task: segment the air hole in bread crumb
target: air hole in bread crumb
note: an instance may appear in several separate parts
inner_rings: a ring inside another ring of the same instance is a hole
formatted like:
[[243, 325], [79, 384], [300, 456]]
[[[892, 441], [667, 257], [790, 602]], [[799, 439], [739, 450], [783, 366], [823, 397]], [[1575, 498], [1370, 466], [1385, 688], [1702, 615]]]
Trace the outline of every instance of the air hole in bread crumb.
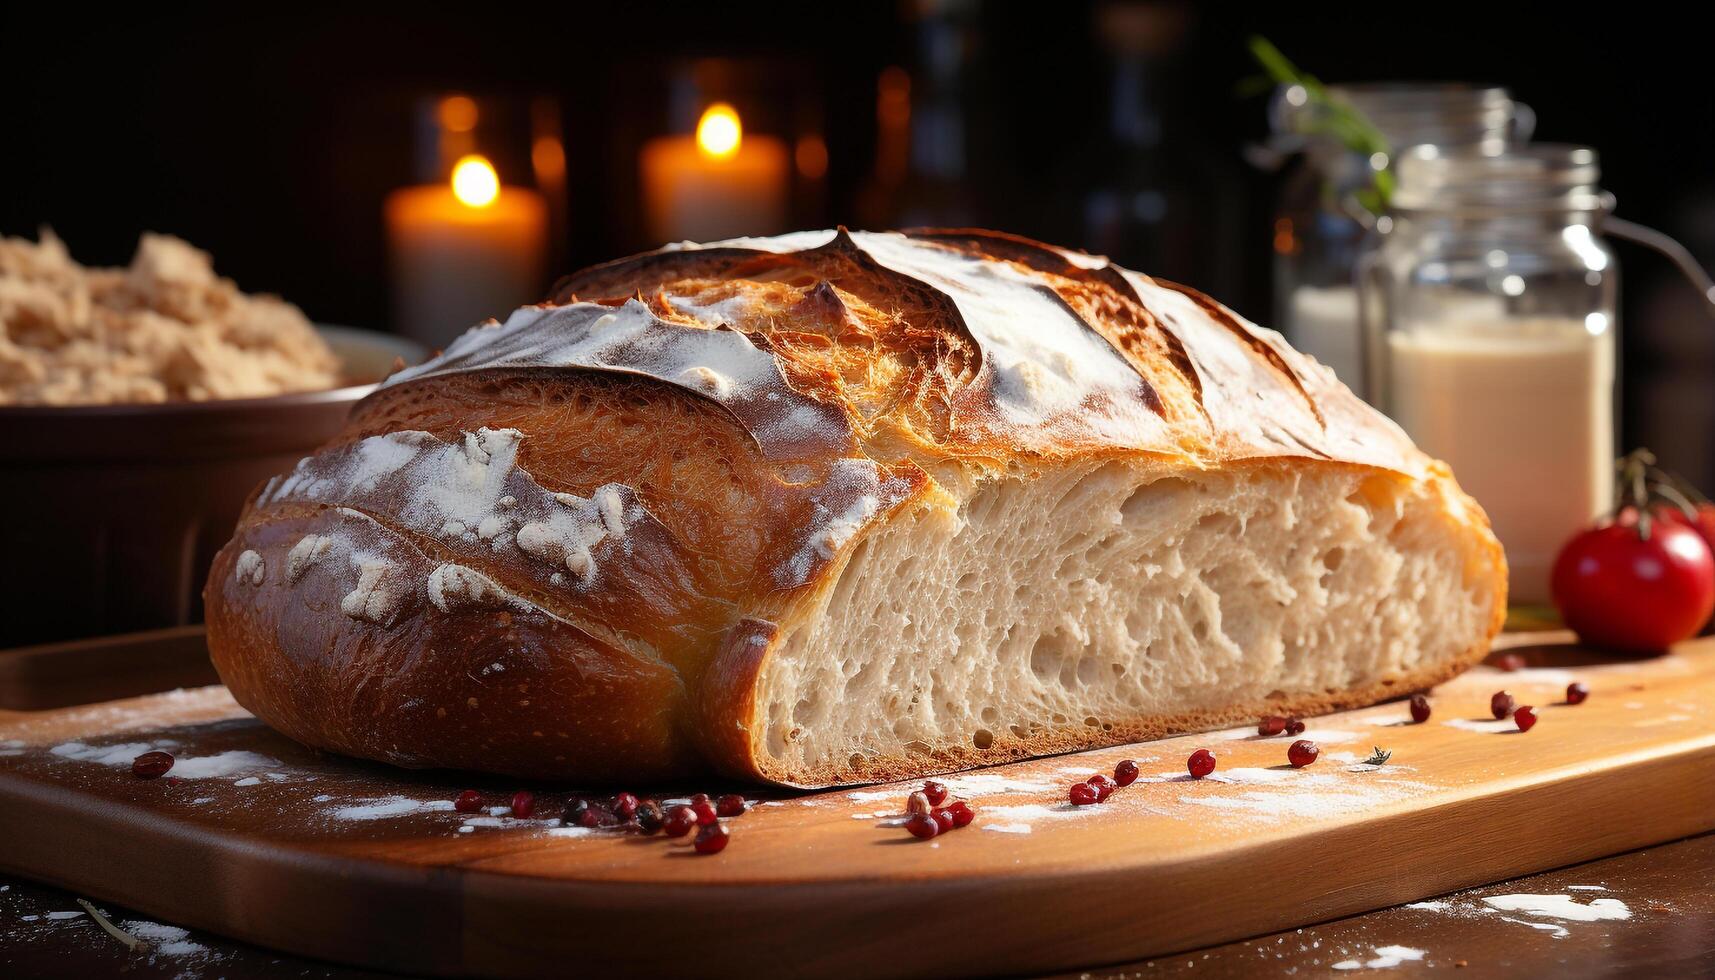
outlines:
[[1222, 536], [1232, 535], [1240, 530], [1240, 522], [1234, 515], [1221, 511], [1214, 511], [1203, 516], [1197, 521], [1196, 530], [1199, 535]]
[[1080, 684], [1087, 686], [1097, 684], [1099, 677], [1101, 662], [1093, 657], [1086, 657], [1079, 660], [1076, 666], [1076, 676]]
[[980, 729], [972, 734], [971, 740], [974, 747], [979, 750], [987, 750], [992, 746], [994, 737], [991, 731], [987, 729]]

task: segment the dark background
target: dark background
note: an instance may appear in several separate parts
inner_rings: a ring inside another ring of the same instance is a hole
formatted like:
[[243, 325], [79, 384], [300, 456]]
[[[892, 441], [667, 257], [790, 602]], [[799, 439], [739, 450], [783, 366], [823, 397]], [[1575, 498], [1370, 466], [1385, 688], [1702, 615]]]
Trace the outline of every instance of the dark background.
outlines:
[[[248, 290], [281, 293], [319, 321], [386, 328], [390, 318], [380, 204], [388, 190], [417, 181], [411, 113], [423, 99], [454, 90], [481, 97], [558, 99], [566, 136], [570, 191], [556, 264], [565, 269], [653, 246], [640, 231], [635, 155], [643, 139], [686, 126], [672, 95], [697, 58], [727, 58], [744, 78], [734, 98], [753, 132], [825, 132], [832, 162], [824, 185], [796, 199], [794, 224], [866, 226], [945, 214], [1113, 255], [1118, 261], [1199, 285], [1264, 324], [1270, 321], [1268, 232], [1278, 177], [1250, 167], [1241, 150], [1265, 134], [1263, 98], [1239, 94], [1239, 81], [1257, 74], [1243, 41], [1259, 32], [1325, 81], [1462, 80], [1503, 84], [1538, 113], [1537, 139], [1594, 144], [1623, 215], [1681, 237], [1707, 266], [1715, 265], [1715, 89], [1707, 31], [1692, 27], [1688, 6], [1407, 5], [1295, 4], [1142, 4], [1160, 39], [1141, 96], [1161, 128], [1160, 150], [1144, 162], [1117, 153], [1110, 133], [1116, 89], [1099, 25], [1111, 4], [975, 4], [952, 81], [935, 89], [928, 67], [948, 52], [929, 44], [916, 4], [629, 3], [528, 9], [498, 5], [371, 7], [360, 13], [298, 5], [149, 8], [141, 14], [70, 5], [0, 13], [0, 234], [29, 235], [50, 224], [84, 263], [124, 264], [143, 229], [173, 232], [214, 253], [218, 269]], [[1689, 288], [1655, 255], [1622, 244], [1626, 442], [1655, 444], [1671, 464], [1715, 484], [1715, 320], [1700, 316]], [[914, 199], [874, 200], [876, 77], [891, 64], [912, 72], [915, 98], [933, 97], [960, 113], [964, 162], [955, 181], [917, 186]], [[1092, 195], [1142, 167], [1167, 196], [1170, 220], [1112, 241], [1091, 240]]]

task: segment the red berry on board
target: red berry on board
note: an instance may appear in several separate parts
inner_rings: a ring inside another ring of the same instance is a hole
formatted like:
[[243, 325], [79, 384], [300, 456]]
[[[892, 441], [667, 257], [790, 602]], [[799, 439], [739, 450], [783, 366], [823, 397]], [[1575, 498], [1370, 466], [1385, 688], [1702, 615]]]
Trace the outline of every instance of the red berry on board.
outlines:
[[1420, 724], [1425, 722], [1430, 718], [1432, 711], [1430, 701], [1422, 694], [1414, 694], [1409, 701], [1410, 714], [1414, 722]]
[[1086, 782], [1073, 784], [1068, 791], [1068, 798], [1070, 803], [1077, 806], [1083, 806], [1095, 804], [1099, 801], [1099, 795], [1097, 789]]
[[1216, 767], [1216, 757], [1211, 751], [1205, 748], [1200, 748], [1192, 753], [1188, 758], [1187, 763], [1188, 772], [1193, 778], [1202, 779], [1214, 771]]
[[931, 780], [924, 782], [922, 790], [932, 807], [940, 807], [948, 797], [948, 788], [942, 783]]
[[1116, 783], [1106, 775], [1096, 774], [1085, 781], [1097, 791], [1097, 802], [1105, 802], [1112, 794], [1116, 788]]
[[471, 789], [461, 792], [455, 799], [453, 805], [455, 811], [461, 813], [475, 813], [481, 809], [482, 797], [478, 791]]
[[1575, 705], [1584, 703], [1589, 696], [1590, 692], [1588, 685], [1582, 682], [1574, 682], [1568, 685], [1566, 692], [1566, 704]]
[[690, 805], [690, 809], [696, 818], [697, 823], [702, 826], [714, 825], [718, 819], [718, 814], [714, 805], [706, 799], [699, 801], [695, 801]]
[[689, 806], [674, 806], [665, 815], [663, 826], [666, 834], [671, 837], [682, 837], [689, 833], [698, 823], [697, 816]]
[[1289, 747], [1288, 754], [1289, 763], [1295, 768], [1303, 768], [1315, 762], [1319, 756], [1319, 746], [1313, 740], [1301, 739], [1296, 741]]
[[1504, 719], [1513, 712], [1515, 705], [1515, 700], [1509, 692], [1503, 690], [1495, 693], [1491, 699], [1491, 711], [1495, 720]]
[[1306, 724], [1296, 717], [1287, 719], [1287, 724], [1284, 732], [1289, 735], [1293, 735], [1302, 734], [1306, 729]]
[[568, 813], [566, 822], [589, 828], [606, 827], [613, 826], [620, 822], [618, 817], [604, 806], [586, 800], [577, 802]]
[[726, 817], [734, 817], [746, 813], [747, 806], [743, 796], [739, 794], [725, 794], [716, 801], [716, 811], [719, 816]]
[[635, 815], [635, 820], [641, 832], [647, 835], [652, 835], [662, 828], [666, 817], [659, 804], [654, 801], [647, 801], [640, 804]]
[[1120, 762], [1115, 766], [1113, 779], [1118, 786], [1122, 787], [1131, 785], [1139, 777], [1139, 767], [1135, 761], [1128, 759]]
[[938, 827], [938, 833], [947, 833], [956, 827], [956, 821], [950, 810], [945, 807], [934, 811], [931, 815]]
[[960, 800], [952, 802], [947, 808], [953, 818], [954, 828], [961, 828], [969, 825], [974, 819], [976, 811], [965, 801]]
[[511, 798], [511, 812], [514, 817], [527, 819], [532, 816], [535, 810], [535, 797], [530, 791], [519, 791]]
[[636, 813], [640, 804], [639, 798], [629, 792], [619, 792], [614, 798], [612, 808], [616, 815], [623, 821], [630, 820]]
[[175, 761], [172, 755], [163, 751], [150, 751], [137, 756], [132, 763], [132, 772], [137, 778], [146, 779], [153, 779], [162, 776], [172, 768]]
[[908, 795], [906, 810], [908, 814], [930, 813], [933, 808], [928, 799], [927, 795], [921, 791], [914, 791]]
[[932, 815], [925, 813], [917, 813], [911, 815], [905, 822], [905, 829], [914, 836], [921, 839], [929, 839], [935, 837], [940, 831], [940, 826]]
[[726, 827], [718, 822], [703, 826], [699, 831], [693, 843], [694, 848], [698, 854], [713, 854], [718, 853], [726, 847], [730, 837], [730, 833]]
[[1258, 735], [1263, 736], [1273, 736], [1281, 734], [1285, 729], [1288, 721], [1285, 717], [1277, 716], [1268, 716], [1261, 720], [1258, 727]]
[[1520, 732], [1527, 732], [1533, 727], [1537, 720], [1533, 707], [1528, 705], [1517, 707], [1513, 713], [1513, 718]]

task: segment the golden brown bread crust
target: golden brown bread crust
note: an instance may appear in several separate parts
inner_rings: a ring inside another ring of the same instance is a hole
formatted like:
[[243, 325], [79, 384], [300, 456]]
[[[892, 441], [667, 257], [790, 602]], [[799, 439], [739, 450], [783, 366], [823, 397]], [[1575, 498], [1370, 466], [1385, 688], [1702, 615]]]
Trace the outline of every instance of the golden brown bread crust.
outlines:
[[[970, 229], [853, 236], [843, 231], [650, 253], [576, 273], [558, 285], [553, 301], [467, 335], [431, 364], [404, 372], [357, 407], [343, 437], [260, 491], [213, 566], [206, 594], [211, 654], [237, 699], [264, 720], [307, 744], [408, 766], [456, 766], [545, 779], [646, 780], [712, 766], [750, 778], [809, 785], [828, 775], [771, 771], [752, 746], [757, 674], [781, 632], [838, 573], [855, 542], [903, 508], [1003, 473], [1019, 474], [1090, 456], [1147, 457], [1175, 467], [1348, 465], [1438, 486], [1461, 524], [1505, 567], [1484, 517], [1436, 464], [1317, 365], [1198, 293], [1024, 238]], [[1435, 683], [1484, 655], [1486, 640], [1452, 661], [1367, 690], [1303, 692], [1222, 710], [997, 736], [986, 749], [948, 744], [925, 756], [873, 762], [860, 778], [884, 779], [1204, 728], [1270, 713], [1308, 713], [1361, 704]], [[1505, 573], [1495, 582], [1498, 631]]]

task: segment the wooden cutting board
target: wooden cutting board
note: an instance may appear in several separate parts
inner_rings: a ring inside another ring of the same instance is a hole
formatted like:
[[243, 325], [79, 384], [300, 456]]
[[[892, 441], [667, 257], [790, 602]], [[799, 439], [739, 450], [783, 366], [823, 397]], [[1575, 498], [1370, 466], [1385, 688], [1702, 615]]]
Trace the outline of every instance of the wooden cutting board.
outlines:
[[[270, 732], [215, 686], [42, 712], [0, 711], [0, 867], [177, 922], [312, 956], [408, 972], [540, 976], [614, 968], [631, 974], [952, 975], [1066, 969], [1133, 960], [1374, 909], [1715, 829], [1715, 640], [1697, 640], [1661, 657], [1619, 662], [1539, 635], [1506, 638], [1530, 666], [1510, 673], [1483, 666], [1434, 691], [1435, 717], [1413, 726], [1402, 702], [1312, 720], [1323, 758], [1305, 771], [1283, 767], [1289, 739], [1226, 731], [1038, 760], [947, 778], [980, 812], [974, 826], [920, 843], [895, 825], [909, 785], [764, 797], [731, 824], [732, 844], [719, 856], [695, 856], [685, 842], [590, 831], [493, 812], [471, 817], [451, 812], [451, 797], [475, 785], [498, 809], [516, 787], [449, 773], [414, 774], [312, 753]], [[1145, 777], [1101, 806], [1074, 809], [1063, 803], [1068, 784], [1125, 758], [1138, 760]], [[1489, 695], [1503, 687], [1539, 709], [1540, 724], [1524, 734], [1489, 718]], [[157, 746], [176, 754], [178, 783], [134, 779], [129, 760]], [[1195, 747], [1211, 747], [1221, 762], [1215, 778], [1189, 781], [1183, 761]], [[1561, 703], [1569, 680], [1585, 680], [1594, 692], [1580, 707]], [[535, 787], [547, 816], [557, 816], [571, 794]], [[1379, 770], [1359, 763], [1378, 744], [1395, 753]], [[676, 787], [662, 797], [727, 786]]]

